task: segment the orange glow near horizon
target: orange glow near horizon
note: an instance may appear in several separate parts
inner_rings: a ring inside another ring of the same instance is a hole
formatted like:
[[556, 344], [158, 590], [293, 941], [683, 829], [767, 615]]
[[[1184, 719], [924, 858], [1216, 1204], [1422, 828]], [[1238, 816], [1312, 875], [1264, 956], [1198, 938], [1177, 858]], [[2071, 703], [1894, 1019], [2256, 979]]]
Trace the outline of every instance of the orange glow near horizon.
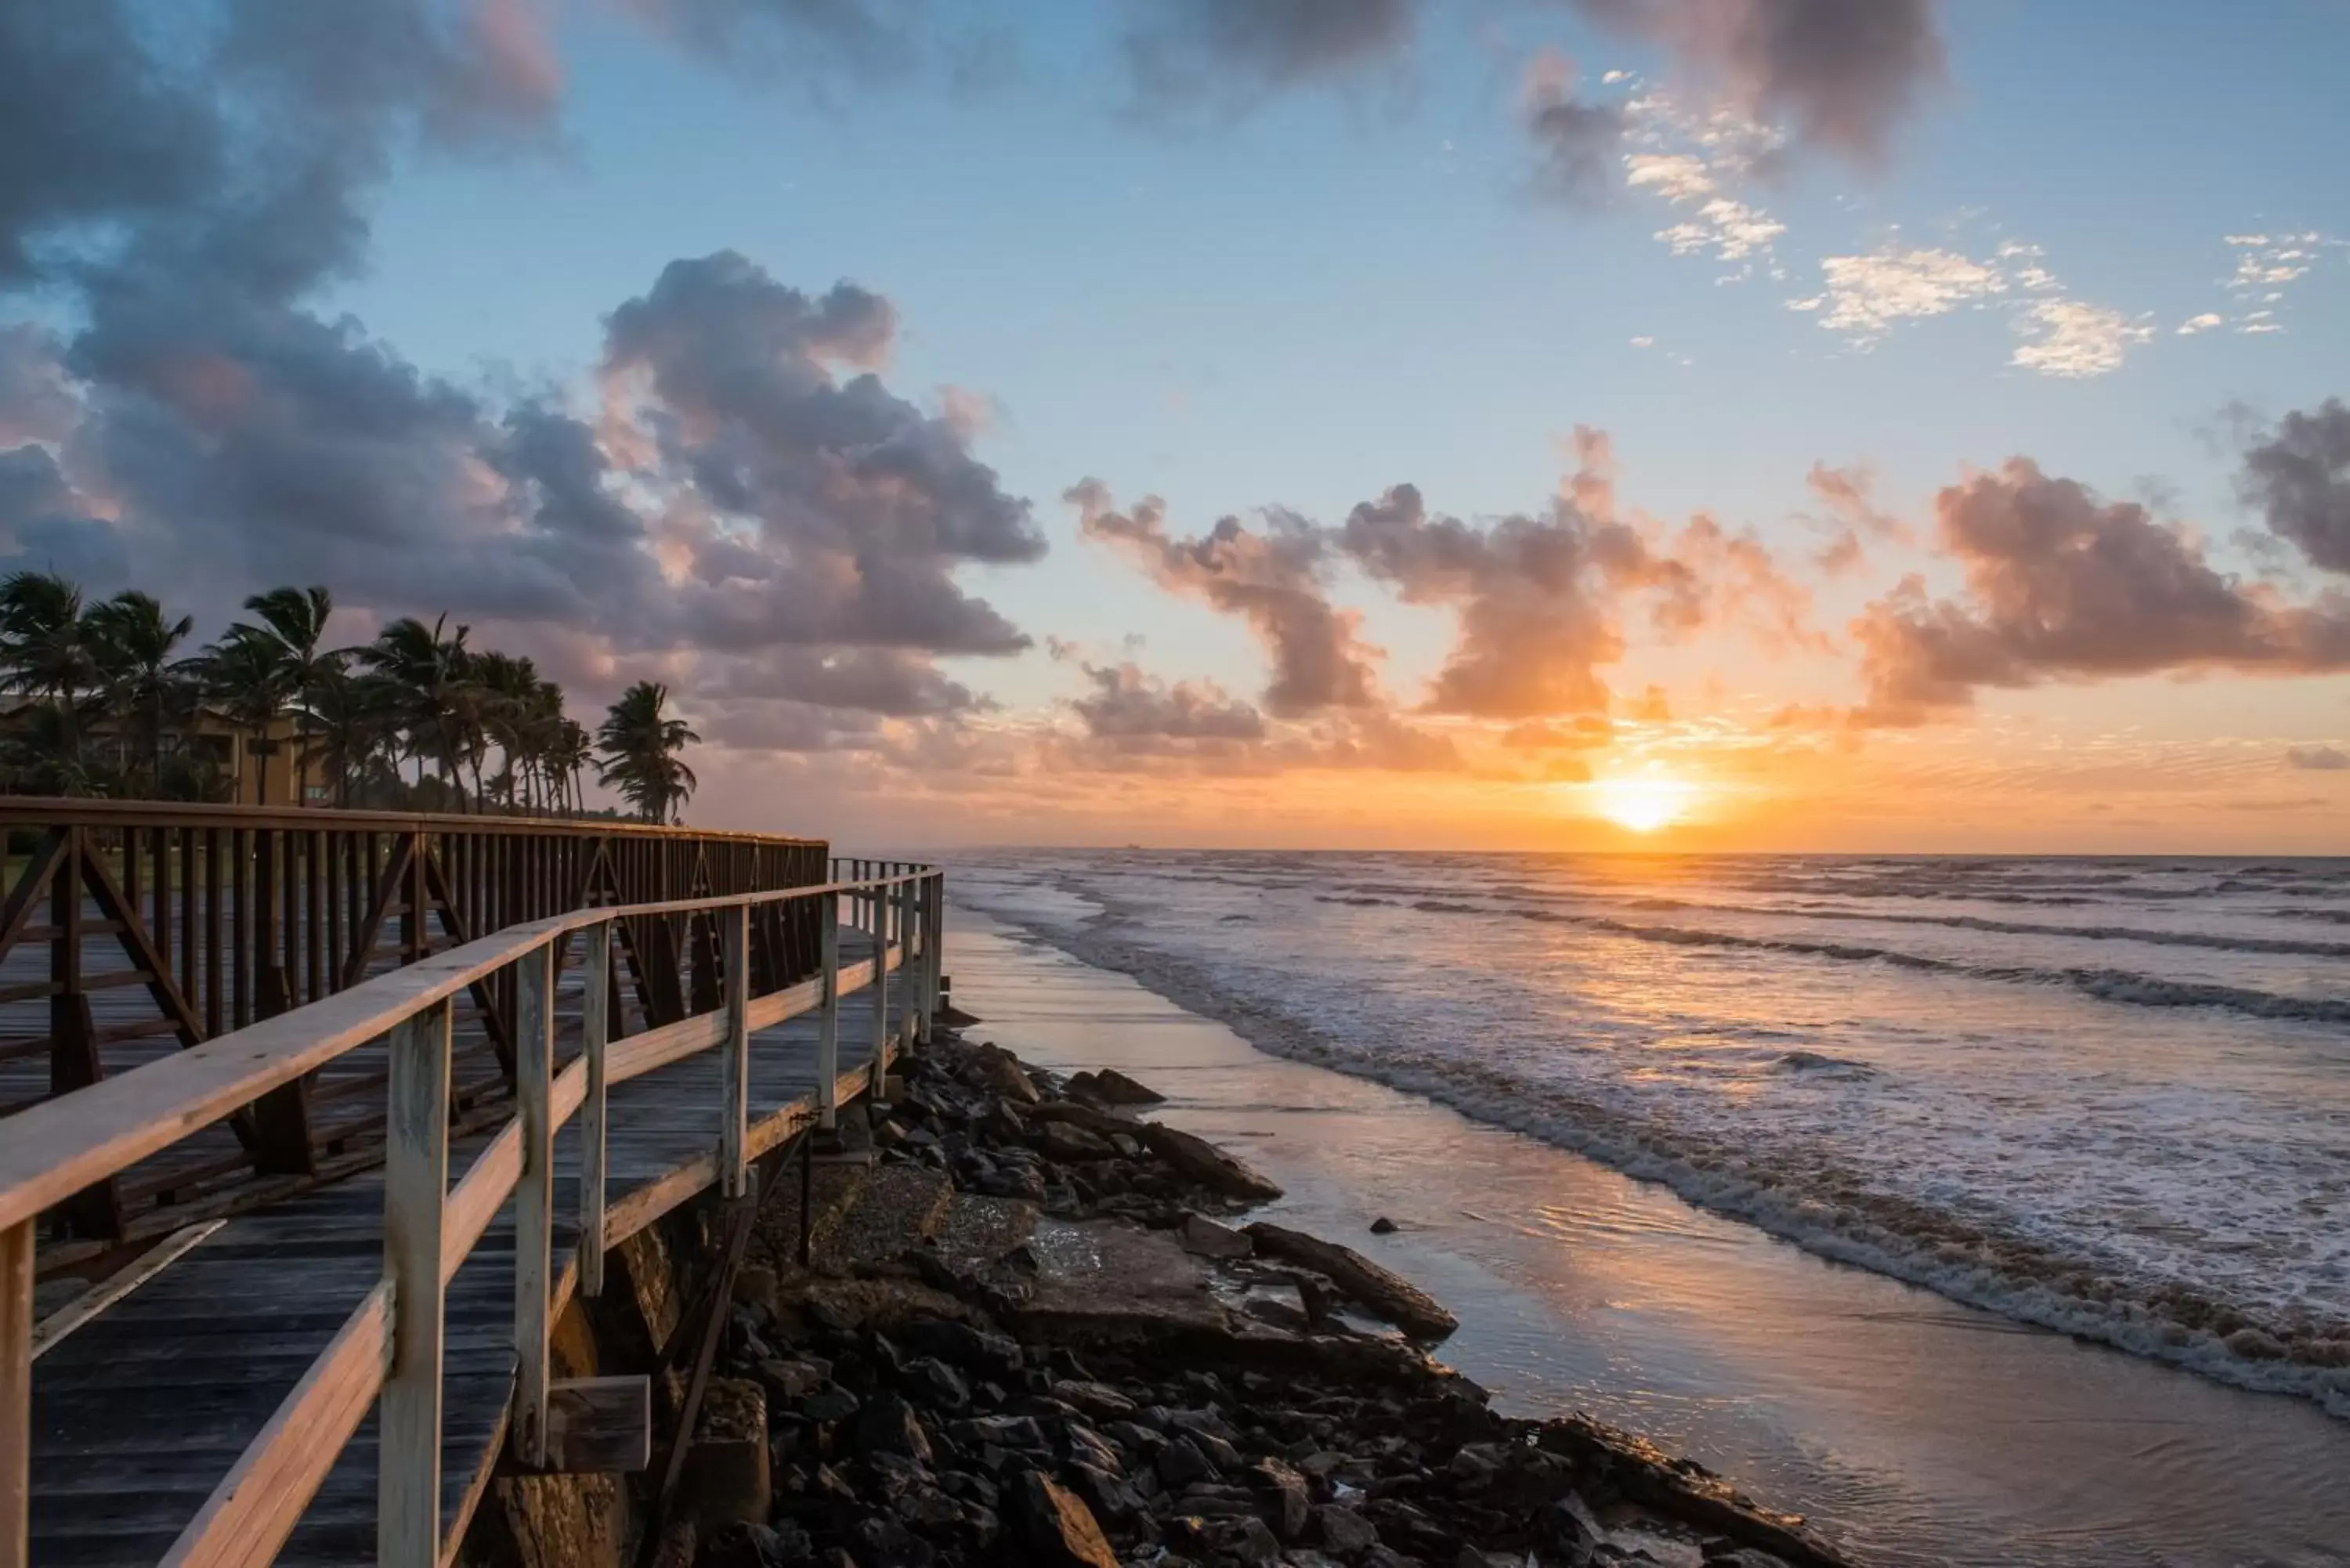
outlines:
[[1598, 781], [1589, 786], [1596, 814], [1627, 831], [1642, 835], [1656, 833], [1684, 820], [1697, 793], [1695, 786], [1683, 780], [1654, 775], [1635, 775]]

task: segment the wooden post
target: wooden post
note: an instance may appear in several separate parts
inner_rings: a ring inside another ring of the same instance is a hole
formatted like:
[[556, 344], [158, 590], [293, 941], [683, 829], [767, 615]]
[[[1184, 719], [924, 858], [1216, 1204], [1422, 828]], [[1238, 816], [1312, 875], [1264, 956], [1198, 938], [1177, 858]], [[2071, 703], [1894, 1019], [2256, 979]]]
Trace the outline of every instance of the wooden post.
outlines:
[[29, 1533], [33, 1308], [36, 1226], [29, 1219], [0, 1232], [0, 1568], [29, 1568]]
[[516, 1105], [521, 1135], [521, 1169], [515, 1185], [515, 1328], [517, 1376], [514, 1438], [516, 1455], [524, 1465], [537, 1469], [545, 1463], [549, 1355], [552, 1238], [552, 1132], [550, 1114], [555, 981], [551, 942], [543, 942], [517, 961]]
[[900, 882], [894, 891], [901, 962], [900, 1022], [897, 1035], [900, 1051], [908, 1048], [918, 1025], [920, 992], [916, 944], [918, 936], [917, 906], [918, 886], [911, 878]]
[[446, 1187], [452, 1008], [443, 999], [400, 1023], [391, 1031], [385, 1173], [385, 1270], [393, 1283], [391, 1365], [380, 1394], [377, 1560], [380, 1568], [438, 1568], [441, 1498], [442, 1386], [444, 1285], [440, 1270]]
[[582, 1052], [587, 1063], [587, 1083], [582, 1110], [579, 1181], [579, 1256], [581, 1293], [591, 1298], [601, 1294], [604, 1271], [604, 1214], [607, 1139], [607, 1056], [611, 1000], [611, 922], [604, 921], [587, 929], [581, 1015]]
[[873, 961], [869, 1039], [870, 1053], [868, 1071], [874, 1075], [876, 1086], [886, 1058], [888, 985], [887, 956], [888, 941], [888, 901], [879, 888], [872, 888], [869, 900], [870, 919], [869, 935], [872, 942]]
[[730, 1199], [742, 1198], [748, 1192], [746, 1162], [749, 1056], [747, 950], [750, 906], [736, 903], [723, 909], [723, 979], [727, 1031], [722, 1060], [723, 1105], [719, 1150], [721, 1196]]
[[828, 892], [821, 899], [820, 958], [821, 994], [817, 1045], [817, 1101], [819, 1127], [829, 1131], [837, 1126], [837, 1080], [838, 1073], [837, 1049], [839, 1024], [839, 898]]

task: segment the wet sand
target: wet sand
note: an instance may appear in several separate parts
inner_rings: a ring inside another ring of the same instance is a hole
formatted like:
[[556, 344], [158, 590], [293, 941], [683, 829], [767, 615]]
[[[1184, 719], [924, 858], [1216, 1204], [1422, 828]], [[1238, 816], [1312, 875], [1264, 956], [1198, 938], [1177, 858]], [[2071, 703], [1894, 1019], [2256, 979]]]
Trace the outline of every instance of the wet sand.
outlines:
[[[996, 921], [956, 910], [948, 951], [958, 1002], [987, 1020], [977, 1031], [1045, 1066], [1118, 1066], [1173, 1097], [1164, 1119], [1229, 1143], [1289, 1189], [1270, 1214], [1353, 1244], [1436, 1293], [1463, 1321], [1443, 1357], [1527, 1416], [1582, 1409], [1700, 1459], [1773, 1505], [1801, 1511], [1857, 1557], [1886, 1564], [2350, 1565], [2350, 1427], [2294, 1398], [2253, 1395], [1962, 1306], [1899, 1282], [1825, 1262], [1580, 1158], [1398, 1091], [1257, 1052], [1233, 1033]], [[1380, 1214], [1402, 1227], [1388, 1238], [1367, 1234]]]

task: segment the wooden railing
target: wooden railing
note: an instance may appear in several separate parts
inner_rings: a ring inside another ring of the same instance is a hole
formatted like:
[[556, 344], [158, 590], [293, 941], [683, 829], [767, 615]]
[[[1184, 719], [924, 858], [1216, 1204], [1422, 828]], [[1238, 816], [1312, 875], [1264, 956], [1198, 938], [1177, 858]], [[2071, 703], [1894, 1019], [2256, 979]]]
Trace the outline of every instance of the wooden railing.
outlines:
[[[346, 990], [377, 974], [507, 927], [586, 908], [662, 903], [810, 886], [826, 877], [827, 848], [820, 841], [658, 827], [629, 823], [0, 797], [7, 852], [6, 897], [0, 904], [0, 1117]], [[55, 1268], [367, 1165], [380, 1156], [382, 1075], [372, 1071], [290, 1081], [227, 1122], [228, 1137], [160, 1168], [99, 1181], [62, 1204], [56, 1224], [83, 1245], [47, 1250], [43, 1267]], [[623, 981], [643, 1025], [657, 1028], [713, 1005], [719, 930], [704, 915], [631, 918], [616, 931], [615, 1015]], [[494, 1108], [513, 1094], [519, 992], [503, 971], [469, 987], [456, 1102], [461, 1116]], [[752, 929], [751, 967], [764, 985], [780, 985], [812, 974], [820, 934], [806, 900], [763, 909]]]
[[[35, 1231], [40, 1214], [337, 1060], [388, 1036], [383, 1273], [183, 1532], [166, 1561], [175, 1564], [265, 1563], [276, 1552], [369, 1407], [380, 1401], [377, 1560], [387, 1568], [436, 1568], [446, 1558], [441, 1535], [443, 1292], [511, 1195], [515, 1206], [514, 1455], [525, 1467], [546, 1457], [550, 1321], [556, 1303], [552, 1141], [557, 1127], [582, 1119], [577, 1289], [590, 1296], [601, 1290], [605, 1248], [646, 1221], [607, 1213], [604, 1169], [608, 1088], [707, 1050], [724, 1054], [712, 1147], [677, 1179], [741, 1196], [758, 1156], [748, 1117], [751, 1036], [796, 1016], [818, 1016], [813, 1117], [828, 1124], [837, 1096], [841, 997], [872, 987], [873, 1061], [884, 1063], [891, 971], [901, 975], [900, 1021], [926, 1033], [941, 995], [944, 880], [934, 868], [858, 862], [878, 869], [819, 886], [573, 911], [522, 922], [25, 1110], [0, 1133], [0, 1568], [27, 1563]], [[514, 1111], [451, 1187], [452, 1012], [458, 998], [501, 981], [515, 993]], [[610, 1028], [617, 955], [630, 929], [684, 919], [715, 929], [717, 1005], [621, 1039]], [[816, 935], [816, 964], [807, 979], [762, 978], [753, 952], [762, 920], [798, 918]], [[553, 1070], [557, 960], [576, 939], [583, 950], [579, 1054], [560, 1074]], [[843, 905], [873, 954], [844, 966], [837, 940]]]

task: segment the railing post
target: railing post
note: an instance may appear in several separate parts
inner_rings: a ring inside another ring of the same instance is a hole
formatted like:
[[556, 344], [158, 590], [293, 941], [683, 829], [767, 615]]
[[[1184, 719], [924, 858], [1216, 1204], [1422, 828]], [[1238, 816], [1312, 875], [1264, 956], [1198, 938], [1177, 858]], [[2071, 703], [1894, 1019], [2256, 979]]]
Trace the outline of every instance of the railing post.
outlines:
[[916, 883], [910, 878], [899, 882], [893, 890], [900, 957], [901, 1000], [899, 1025], [897, 1033], [899, 1050], [908, 1048], [919, 1023], [920, 987], [917, 955]]
[[924, 992], [924, 1039], [927, 1044], [936, 1027], [942, 975], [945, 898], [943, 873], [935, 873], [927, 879], [926, 918], [928, 925], [926, 940], [926, 960], [923, 972]]
[[612, 924], [608, 919], [587, 929], [581, 1021], [582, 1050], [588, 1066], [582, 1111], [579, 1182], [579, 1229], [580, 1291], [590, 1298], [601, 1293], [604, 1270], [604, 1220], [607, 1139], [607, 1048], [608, 1041]]
[[517, 1357], [516, 1405], [513, 1430], [516, 1456], [525, 1467], [545, 1465], [549, 1358], [553, 1197], [551, 1104], [554, 990], [553, 941], [537, 945], [517, 961], [518, 985], [515, 1039], [516, 1103], [521, 1138], [521, 1168], [515, 1186], [515, 1347]]
[[837, 1050], [839, 1025], [839, 899], [837, 893], [827, 893], [821, 900], [820, 957], [822, 987], [817, 1044], [817, 1101], [820, 1128], [830, 1130], [837, 1126]]
[[393, 1286], [391, 1362], [380, 1398], [378, 1562], [380, 1568], [438, 1568], [441, 1476], [442, 1341], [444, 1287], [440, 1267], [446, 1186], [452, 1008], [445, 999], [402, 1021], [391, 1030], [385, 1168], [385, 1263]]
[[36, 1221], [30, 1219], [0, 1231], [0, 1568], [29, 1568], [29, 1477], [31, 1438], [31, 1341], [33, 1330]]
[[873, 888], [869, 901], [870, 919], [868, 934], [871, 940], [873, 955], [870, 1012], [868, 1072], [877, 1089], [886, 1057], [888, 996], [887, 949], [888, 945], [887, 901], [879, 888]]
[[749, 1051], [747, 954], [748, 950], [749, 905], [733, 904], [723, 911], [723, 956], [726, 1033], [723, 1058], [724, 1107], [720, 1139], [719, 1164], [722, 1197], [740, 1199], [749, 1193], [746, 1162]]

